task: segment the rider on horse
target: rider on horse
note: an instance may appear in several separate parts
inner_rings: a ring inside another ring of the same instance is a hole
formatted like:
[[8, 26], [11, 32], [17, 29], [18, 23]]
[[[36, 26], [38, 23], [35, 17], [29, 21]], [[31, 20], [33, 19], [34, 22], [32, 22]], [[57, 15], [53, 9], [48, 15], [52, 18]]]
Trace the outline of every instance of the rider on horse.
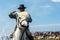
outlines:
[[[29, 23], [32, 22], [32, 19], [30, 15], [28, 12], [25, 12], [25, 9], [26, 7], [24, 7], [24, 4], [21, 4], [19, 7], [19, 8], [18, 8], [20, 12], [16, 13], [16, 11], [14, 11], [9, 14], [9, 16], [10, 18], [13, 18], [17, 20], [17, 14], [23, 19], [25, 18], [27, 21], [28, 22], [28, 28], [29, 28]], [[27, 33], [26, 32], [27, 35], [30, 40], [33, 40], [33, 38], [32, 35], [30, 33], [29, 29], [27, 30]], [[17, 26], [15, 28], [14, 32], [10, 35], [11, 38], [13, 37], [13, 35], [16, 30]], [[16, 25], [17, 25], [17, 24]]]

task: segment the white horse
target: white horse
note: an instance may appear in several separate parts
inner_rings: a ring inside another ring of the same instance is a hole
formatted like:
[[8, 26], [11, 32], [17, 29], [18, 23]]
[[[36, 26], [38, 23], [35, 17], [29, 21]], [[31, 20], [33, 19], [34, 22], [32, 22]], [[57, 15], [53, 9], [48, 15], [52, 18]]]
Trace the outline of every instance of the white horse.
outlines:
[[[12, 40], [29, 40], [29, 39], [26, 34], [27, 29], [28, 25], [28, 22], [24, 19], [18, 18], [17, 23], [17, 28], [14, 34], [13, 33], [13, 38], [10, 39]], [[22, 27], [22, 25], [23, 25], [23, 26]]]

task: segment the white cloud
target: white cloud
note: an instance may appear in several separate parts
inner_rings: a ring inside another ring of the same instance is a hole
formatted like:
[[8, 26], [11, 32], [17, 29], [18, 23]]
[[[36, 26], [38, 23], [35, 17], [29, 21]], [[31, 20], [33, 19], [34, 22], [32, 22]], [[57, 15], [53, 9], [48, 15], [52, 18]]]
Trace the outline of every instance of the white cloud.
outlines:
[[45, 6], [40, 6], [40, 8], [50, 8], [52, 6], [50, 5], [43, 5]]
[[39, 6], [40, 10], [41, 8], [41, 13], [43, 16], [46, 15], [50, 15], [53, 9], [53, 6], [49, 5], [42, 5], [44, 6]]
[[46, 26], [50, 27], [49, 26], [55, 27], [53, 26], [60, 26], [60, 24], [46, 24], [44, 25], [33, 25], [30, 27], [48, 27]]
[[30, 30], [31, 32], [42, 31], [59, 31], [60, 29], [60, 24], [45, 24], [43, 25], [34, 25], [30, 26]]
[[60, 0], [51, 0], [54, 2], [60, 2]]
[[26, 2], [32, 2], [30, 3], [35, 2], [39, 2], [41, 0], [23, 0]]

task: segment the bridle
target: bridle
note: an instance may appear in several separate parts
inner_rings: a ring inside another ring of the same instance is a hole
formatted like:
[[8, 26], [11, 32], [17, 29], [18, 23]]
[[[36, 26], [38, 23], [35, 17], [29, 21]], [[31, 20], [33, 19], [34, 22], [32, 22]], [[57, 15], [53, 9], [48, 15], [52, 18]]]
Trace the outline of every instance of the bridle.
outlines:
[[[22, 21], [20, 16], [17, 21], [18, 22], [17, 25], [18, 27], [19, 25], [24, 28], [28, 28], [28, 24], [27, 27], [21, 24], [24, 20], [25, 21], [27, 22], [27, 20], [26, 19], [22, 19]], [[21, 29], [20, 27], [19, 29]]]

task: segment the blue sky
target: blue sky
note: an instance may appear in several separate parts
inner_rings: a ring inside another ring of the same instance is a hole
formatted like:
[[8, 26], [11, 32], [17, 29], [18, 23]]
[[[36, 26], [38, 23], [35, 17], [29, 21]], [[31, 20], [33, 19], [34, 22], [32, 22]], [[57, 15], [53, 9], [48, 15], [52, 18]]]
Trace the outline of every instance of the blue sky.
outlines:
[[18, 9], [16, 8], [18, 8], [20, 4], [24, 4], [27, 8], [26, 9], [27, 12], [29, 12], [33, 20], [31, 24], [30, 22], [30, 29], [32, 32], [39, 31], [60, 31], [60, 0], [0, 0], [0, 35], [4, 35], [2, 34], [7, 35], [9, 35], [12, 31], [13, 33], [14, 28], [16, 24], [16, 23], [15, 19], [10, 19], [9, 16], [8, 16], [11, 11], [16, 10], [18, 13]]

